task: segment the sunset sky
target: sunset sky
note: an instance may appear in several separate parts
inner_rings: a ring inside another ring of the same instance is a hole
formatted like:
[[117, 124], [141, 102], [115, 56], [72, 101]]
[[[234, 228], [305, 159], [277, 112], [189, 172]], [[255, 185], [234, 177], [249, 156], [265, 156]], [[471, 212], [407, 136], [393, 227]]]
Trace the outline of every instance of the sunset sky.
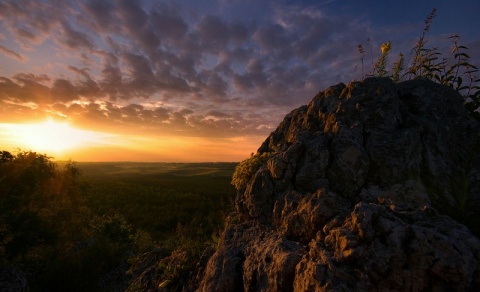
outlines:
[[428, 35], [429, 45], [447, 48], [451, 45], [446, 38], [454, 33], [461, 35], [461, 43], [467, 46], [475, 64], [480, 66], [480, 1], [466, 0], [409, 0], [405, 1], [341, 0], [308, 1], [266, 0], [139, 1], [135, 0], [97, 1], [0, 0], [0, 147], [13, 152], [18, 148], [46, 153], [57, 159], [72, 159], [78, 161], [240, 161], [256, 150], [289, 111], [308, 102], [319, 91], [338, 82], [346, 83], [361, 78], [358, 43], [367, 48], [366, 63], [371, 62], [369, 37], [374, 59], [378, 57], [382, 42], [392, 41], [392, 60], [401, 51], [408, 57], [424, 27], [424, 19], [435, 6], [438, 12]]

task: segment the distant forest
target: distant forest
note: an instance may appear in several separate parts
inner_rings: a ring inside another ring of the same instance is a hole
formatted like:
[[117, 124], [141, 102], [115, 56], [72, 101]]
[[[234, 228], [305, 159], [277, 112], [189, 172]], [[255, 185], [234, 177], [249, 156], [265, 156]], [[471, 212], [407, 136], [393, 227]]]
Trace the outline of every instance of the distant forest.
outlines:
[[[185, 280], [184, 271], [192, 269], [207, 246], [213, 246], [231, 207], [235, 191], [230, 181], [236, 163], [173, 164], [169, 163], [96, 163], [55, 162], [47, 155], [29, 151], [21, 151], [15, 154], [5, 151], [0, 151], [0, 251], [0, 269], [18, 269], [26, 276], [31, 291], [102, 291], [120, 288], [135, 290], [132, 279], [144, 259], [142, 254], [161, 249], [165, 255], [180, 250], [185, 254], [182, 263], [168, 274], [168, 281], [172, 286]], [[165, 269], [173, 268], [165, 265]]]

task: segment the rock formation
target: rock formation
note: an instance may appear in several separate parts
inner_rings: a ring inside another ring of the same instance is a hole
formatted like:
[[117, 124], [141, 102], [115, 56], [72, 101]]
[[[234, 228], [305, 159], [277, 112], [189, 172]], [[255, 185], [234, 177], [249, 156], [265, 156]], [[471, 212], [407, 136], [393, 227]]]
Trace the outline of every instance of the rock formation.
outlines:
[[0, 270], [0, 291], [5, 292], [25, 292], [29, 291], [29, 286], [28, 281], [24, 273], [17, 268], [1, 267]]
[[458, 197], [475, 198], [475, 194], [458, 194], [459, 190], [452, 188], [452, 180], [460, 174], [473, 175], [472, 150], [479, 140], [479, 127], [462, 106], [462, 97], [450, 88], [425, 80], [415, 80], [397, 83], [381, 78], [369, 78], [361, 82], [335, 85], [316, 95], [307, 106], [303, 106], [289, 113], [258, 150], [258, 154], [269, 153], [267, 158], [239, 191], [236, 198], [236, 211], [229, 216], [218, 248], [208, 262], [198, 284], [198, 291], [457, 291], [480, 290], [480, 240], [468, 228], [449, 217], [432, 202], [441, 198], [454, 212], [461, 212], [473, 206], [457, 205]]

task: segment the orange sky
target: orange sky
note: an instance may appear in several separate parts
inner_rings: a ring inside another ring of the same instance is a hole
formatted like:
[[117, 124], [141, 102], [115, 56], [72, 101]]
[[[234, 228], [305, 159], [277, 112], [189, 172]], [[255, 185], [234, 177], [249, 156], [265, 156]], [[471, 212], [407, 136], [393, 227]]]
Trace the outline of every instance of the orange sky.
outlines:
[[[20, 150], [30, 150], [47, 154], [57, 160], [94, 161], [151, 161], [174, 162], [198, 162], [213, 161], [217, 162], [234, 161], [240, 161], [262, 143], [265, 137], [261, 136], [245, 138], [240, 137], [224, 138], [213, 138], [149, 135], [129, 133], [110, 133], [79, 129], [66, 122], [61, 122], [48, 119], [48, 120], [35, 123], [0, 124], [0, 137], [2, 137], [3, 149], [13, 152]], [[236, 143], [237, 147], [231, 148]]]
[[[307, 103], [319, 91], [333, 84], [361, 79], [361, 57], [356, 47], [361, 43], [370, 54], [364, 57], [367, 63], [379, 56], [381, 43], [392, 42], [392, 61], [401, 52], [408, 55], [424, 28], [424, 20], [434, 6], [438, 10], [430, 31], [428, 44], [449, 52], [448, 36], [456, 32], [462, 37], [460, 42], [474, 52], [480, 51], [478, 1], [413, 1], [347, 0], [251, 1], [187, 0], [183, 1], [143, 0], [84, 0], [72, 1], [0, 0], [0, 145], [2, 149], [15, 152], [17, 148], [45, 153], [59, 160], [94, 161], [241, 161], [253, 153], [291, 110]], [[478, 56], [473, 56], [472, 64], [479, 64]]]

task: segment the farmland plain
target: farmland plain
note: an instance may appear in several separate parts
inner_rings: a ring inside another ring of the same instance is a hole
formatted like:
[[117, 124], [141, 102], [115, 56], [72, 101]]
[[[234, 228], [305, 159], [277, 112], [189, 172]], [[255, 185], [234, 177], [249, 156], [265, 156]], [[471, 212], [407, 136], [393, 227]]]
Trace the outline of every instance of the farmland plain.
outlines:
[[153, 240], [160, 241], [176, 229], [180, 225], [205, 233], [213, 232], [221, 226], [226, 215], [232, 206], [235, 190], [230, 182], [236, 163], [149, 163], [127, 162], [77, 162], [77, 166], [82, 172], [82, 176], [88, 189], [87, 193], [87, 202], [92, 211], [99, 215], [106, 215], [121, 214], [134, 228], [143, 230], [149, 233]]

